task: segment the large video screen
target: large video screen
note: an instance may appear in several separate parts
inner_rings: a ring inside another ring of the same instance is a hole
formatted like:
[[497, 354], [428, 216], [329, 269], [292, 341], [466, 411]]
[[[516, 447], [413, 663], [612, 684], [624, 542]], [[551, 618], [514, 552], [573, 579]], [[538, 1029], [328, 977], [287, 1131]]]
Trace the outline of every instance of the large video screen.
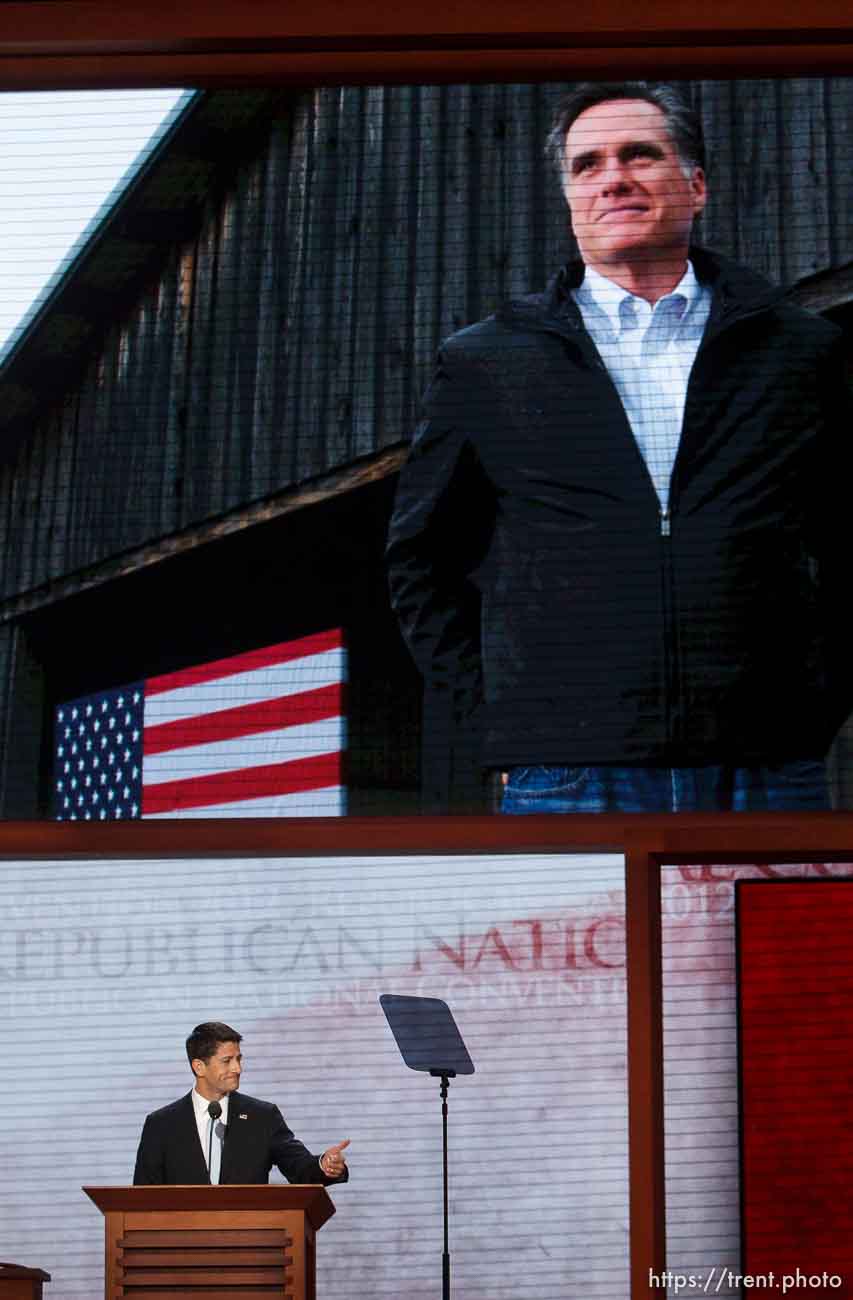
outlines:
[[242, 1092], [278, 1104], [291, 1128], [315, 1153], [349, 1137], [350, 1182], [332, 1191], [337, 1213], [319, 1236], [318, 1293], [332, 1300], [360, 1295], [428, 1300], [441, 1286], [441, 1117], [438, 1081], [404, 1066], [378, 1001], [384, 992], [446, 999], [475, 1063], [475, 1075], [451, 1081], [449, 1098], [450, 1232], [454, 1295], [463, 1300], [509, 1300], [521, 1294], [557, 1300], [579, 1293], [601, 1300], [623, 1300], [628, 1288], [628, 1215], [624, 865], [619, 856], [528, 855], [410, 858], [4, 862], [4, 927], [0, 937], [0, 1013], [11, 1055], [0, 1135], [0, 1257], [50, 1271], [52, 1300], [92, 1300], [103, 1288], [103, 1220], [80, 1186], [129, 1184], [145, 1115], [189, 1092], [192, 1082], [183, 1042], [196, 1023], [220, 1018], [244, 1035]]
[[[2, 651], [10, 699], [8, 809], [47, 810], [46, 741], [54, 708], [340, 628], [348, 651], [347, 773], [313, 800], [277, 790], [240, 799], [221, 772], [218, 752], [195, 749], [190, 790], [178, 751], [152, 757], [151, 815], [244, 814], [328, 809], [344, 784], [349, 814], [429, 811], [634, 812], [823, 810], [852, 802], [848, 721], [853, 699], [845, 636], [848, 586], [853, 228], [853, 78], [716, 78], [660, 84], [651, 65], [645, 81], [208, 91], [191, 98], [35, 322], [0, 361], [0, 377], [22, 405], [0, 487], [0, 516], [14, 542], [0, 592], [16, 611]], [[106, 287], [97, 304], [83, 290], [90, 281]]]

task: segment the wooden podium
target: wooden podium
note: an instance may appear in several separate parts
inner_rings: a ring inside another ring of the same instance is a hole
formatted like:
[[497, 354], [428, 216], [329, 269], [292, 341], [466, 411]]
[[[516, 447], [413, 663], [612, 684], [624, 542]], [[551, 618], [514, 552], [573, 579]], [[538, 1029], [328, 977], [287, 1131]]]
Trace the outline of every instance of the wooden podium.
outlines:
[[0, 1263], [0, 1300], [42, 1300], [42, 1290], [43, 1282], [50, 1281], [50, 1275], [42, 1270], [23, 1267], [11, 1264]]
[[285, 1300], [316, 1300], [315, 1269], [315, 1233], [336, 1211], [323, 1185], [197, 1185], [82, 1188], [105, 1215], [105, 1300], [163, 1300], [167, 1296], [186, 1296], [201, 1300], [251, 1300], [264, 1295]]

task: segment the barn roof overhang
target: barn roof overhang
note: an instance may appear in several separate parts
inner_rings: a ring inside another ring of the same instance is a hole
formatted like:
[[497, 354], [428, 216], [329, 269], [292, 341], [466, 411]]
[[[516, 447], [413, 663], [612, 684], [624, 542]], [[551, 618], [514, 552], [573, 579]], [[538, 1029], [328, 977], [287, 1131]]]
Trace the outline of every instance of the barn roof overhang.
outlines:
[[199, 227], [203, 206], [247, 154], [268, 119], [273, 104], [282, 98], [282, 90], [257, 89], [242, 91], [188, 93], [162, 131], [160, 139], [111, 195], [80, 240], [60, 273], [56, 275], [0, 357], [0, 455], [6, 455], [75, 384], [96, 354], [108, 327], [130, 307], [175, 245], [192, 236]]

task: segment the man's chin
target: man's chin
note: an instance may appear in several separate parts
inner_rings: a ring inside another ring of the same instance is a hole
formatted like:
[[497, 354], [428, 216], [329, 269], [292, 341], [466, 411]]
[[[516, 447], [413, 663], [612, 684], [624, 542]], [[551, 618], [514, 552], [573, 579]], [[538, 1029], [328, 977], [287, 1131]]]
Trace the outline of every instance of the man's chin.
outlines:
[[661, 257], [662, 251], [659, 245], [652, 241], [647, 239], [629, 237], [630, 232], [625, 232], [625, 238], [611, 241], [603, 241], [601, 246], [597, 253], [598, 260], [604, 263], [616, 265], [623, 264], [627, 261], [646, 261]]

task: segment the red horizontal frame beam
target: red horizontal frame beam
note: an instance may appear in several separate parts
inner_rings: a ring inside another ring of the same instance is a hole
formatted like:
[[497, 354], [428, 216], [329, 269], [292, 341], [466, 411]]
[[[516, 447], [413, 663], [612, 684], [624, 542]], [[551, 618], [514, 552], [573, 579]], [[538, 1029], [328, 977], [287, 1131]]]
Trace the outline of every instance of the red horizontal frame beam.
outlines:
[[853, 812], [828, 813], [658, 814], [500, 817], [495, 816], [202, 819], [105, 822], [0, 822], [0, 858], [195, 856], [327, 855], [368, 856], [387, 853], [562, 853], [595, 851], [645, 855], [648, 861], [680, 863], [853, 861]]
[[0, 8], [0, 88], [13, 89], [163, 85], [336, 84], [546, 79], [646, 72], [684, 76], [843, 72], [853, 66], [853, 12], [845, 0], [812, 0], [805, 25], [803, 8], [767, 0], [718, 0], [711, 21], [706, 11], [677, 0], [605, 0], [583, 12], [579, 6], [554, 6], [551, 0], [530, 0], [527, 4], [498, 0], [485, 7], [477, 0], [437, 0], [427, 8], [383, 0], [242, 0], [184, 0], [181, 5], [151, 0], [7, 0]]
[[154, 50], [202, 43], [263, 41], [364, 42], [398, 40], [406, 46], [465, 38], [487, 44], [500, 40], [535, 45], [541, 35], [590, 44], [656, 43], [659, 37], [682, 44], [749, 40], [771, 43], [778, 37], [804, 42], [830, 40], [850, 31], [853, 20], [846, 0], [812, 0], [807, 8], [771, 0], [718, 0], [712, 9], [684, 5], [683, 0], [651, 0], [640, 6], [633, 0], [602, 0], [595, 6], [555, 6], [552, 0], [530, 0], [522, 7], [514, 0], [495, 0], [486, 7], [477, 0], [434, 0], [430, 6], [400, 5], [398, 0], [245, 0], [238, 6], [231, 0], [186, 0], [179, 6], [165, 0], [70, 0], [4, 0], [0, 40], [13, 54], [35, 48], [40, 52], [86, 46], [103, 51]]

